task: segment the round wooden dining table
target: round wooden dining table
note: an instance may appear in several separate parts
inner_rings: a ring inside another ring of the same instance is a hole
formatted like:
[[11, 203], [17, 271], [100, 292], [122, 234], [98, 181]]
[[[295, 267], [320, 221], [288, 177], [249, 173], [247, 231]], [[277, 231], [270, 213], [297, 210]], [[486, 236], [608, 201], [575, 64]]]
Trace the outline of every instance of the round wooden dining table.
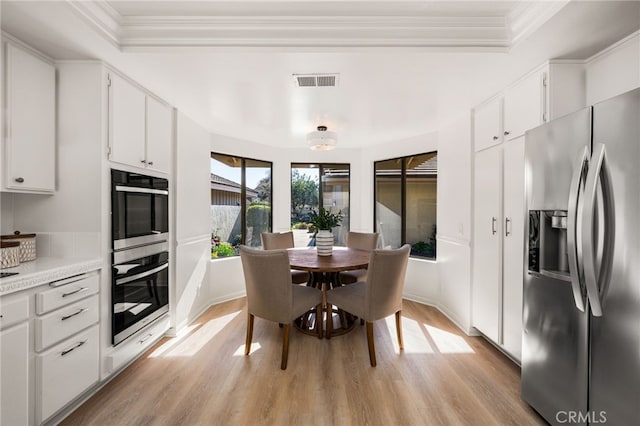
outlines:
[[[310, 273], [308, 285], [322, 290], [322, 310], [324, 318], [316, 319], [315, 310], [311, 310], [295, 322], [296, 327], [306, 334], [329, 336], [324, 333], [326, 321], [331, 320], [333, 325], [331, 335], [339, 335], [351, 330], [355, 322], [355, 318], [350, 314], [340, 310], [328, 309], [326, 301], [326, 291], [342, 285], [339, 278], [339, 273], [344, 271], [360, 269], [367, 269], [370, 256], [370, 251], [341, 247], [334, 247], [331, 256], [319, 256], [315, 247], [288, 249], [290, 265], [291, 269], [306, 271]], [[322, 327], [323, 334], [317, 333], [317, 326]]]

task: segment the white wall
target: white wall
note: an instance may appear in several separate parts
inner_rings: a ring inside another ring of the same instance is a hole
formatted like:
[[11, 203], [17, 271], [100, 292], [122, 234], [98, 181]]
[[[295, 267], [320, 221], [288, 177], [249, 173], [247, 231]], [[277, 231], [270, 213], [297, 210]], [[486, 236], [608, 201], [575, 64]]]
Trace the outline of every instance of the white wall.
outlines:
[[[438, 139], [438, 134], [434, 132], [400, 141], [394, 141], [384, 144], [373, 146], [362, 150], [361, 155], [362, 161], [358, 171], [352, 175], [360, 181], [357, 187], [354, 181], [351, 186], [357, 190], [351, 192], [359, 192], [356, 199], [352, 200], [352, 205], [360, 205], [359, 216], [360, 222], [365, 230], [373, 230], [373, 184], [374, 162], [376, 161], [439, 150]], [[440, 290], [438, 262], [434, 261], [418, 259], [410, 259], [407, 269], [404, 294], [405, 298], [437, 306]], [[438, 182], [438, 203], [440, 203], [441, 193], [440, 182]], [[438, 170], [444, 167], [439, 156], [438, 161]], [[439, 228], [440, 213], [438, 213], [438, 234]]]
[[588, 106], [638, 87], [640, 87], [640, 33], [635, 33], [590, 58], [587, 62], [586, 69], [586, 98]]
[[175, 231], [175, 269], [174, 286], [171, 293], [172, 326], [176, 333], [197, 317], [211, 302], [211, 291], [208, 273], [210, 258], [210, 231], [209, 227], [210, 209], [210, 178], [209, 169], [210, 135], [205, 130], [181, 113], [176, 113], [176, 137], [177, 145], [174, 151], [175, 165], [172, 191], [175, 201], [174, 227]]
[[472, 156], [471, 137], [472, 131], [470, 114], [464, 114], [451, 124], [444, 127], [439, 131], [438, 146], [438, 228], [437, 249], [440, 291], [438, 299], [438, 307], [463, 330], [469, 333], [471, 329], [471, 275], [470, 271], [471, 259], [471, 210]]
[[13, 200], [14, 194], [10, 193], [0, 193], [0, 234], [11, 234], [15, 230], [14, 225], [14, 204]]

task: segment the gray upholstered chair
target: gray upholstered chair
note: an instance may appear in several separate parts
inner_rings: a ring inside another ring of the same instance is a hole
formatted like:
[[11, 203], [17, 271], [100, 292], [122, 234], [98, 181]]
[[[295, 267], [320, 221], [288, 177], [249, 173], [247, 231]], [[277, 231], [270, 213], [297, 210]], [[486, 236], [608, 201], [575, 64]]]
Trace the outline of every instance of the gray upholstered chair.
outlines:
[[[321, 318], [322, 291], [312, 287], [291, 285], [291, 279], [288, 254], [286, 250], [268, 250], [254, 249], [241, 245], [240, 252], [246, 287], [248, 311], [248, 318], [245, 349], [245, 356], [250, 353], [253, 330], [254, 316], [284, 324], [281, 369], [286, 369], [288, 356], [289, 337], [290, 323], [296, 318], [301, 316], [310, 309], [315, 307], [317, 318]], [[322, 336], [321, 322], [317, 322], [318, 337]]]
[[[269, 233], [265, 232], [261, 233], [261, 238], [263, 249], [268, 250], [285, 249], [294, 248], [294, 243], [293, 234], [290, 230], [289, 232], [279, 233]], [[309, 273], [305, 271], [291, 270], [291, 276], [293, 284], [306, 284], [309, 280]]]
[[[398, 343], [401, 351], [403, 348], [403, 344], [401, 324], [402, 297], [407, 264], [411, 246], [406, 244], [399, 249], [379, 249], [372, 252], [368, 268], [367, 281], [335, 288], [327, 291], [326, 295], [328, 310], [334, 305], [366, 321], [366, 325], [369, 354], [371, 366], [376, 366], [376, 362], [373, 329], [373, 322], [391, 315], [395, 313]], [[331, 334], [332, 321], [327, 321], [327, 337]]]
[[[379, 236], [379, 233], [370, 233], [348, 232], [346, 246], [349, 248], [371, 251], [377, 248]], [[339, 276], [340, 282], [343, 284], [349, 284], [361, 281], [366, 281], [367, 273], [367, 269], [360, 269], [358, 270], [341, 272]]]

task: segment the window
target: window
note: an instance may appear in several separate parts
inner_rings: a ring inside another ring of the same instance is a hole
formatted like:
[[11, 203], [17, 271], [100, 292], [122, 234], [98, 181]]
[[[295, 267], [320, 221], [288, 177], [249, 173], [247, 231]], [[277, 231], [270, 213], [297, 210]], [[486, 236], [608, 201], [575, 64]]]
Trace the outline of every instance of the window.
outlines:
[[309, 216], [312, 210], [317, 210], [321, 207], [335, 213], [339, 212], [343, 214], [342, 224], [333, 230], [335, 245], [344, 246], [349, 229], [350, 181], [350, 164], [326, 164], [292, 163], [291, 168], [291, 225], [294, 232], [294, 242], [296, 247], [313, 244], [312, 235], [308, 229]]
[[380, 234], [383, 247], [391, 247], [396, 248], [406, 243], [412, 245], [411, 256], [436, 259], [436, 221], [437, 199], [437, 152], [421, 154], [375, 162], [374, 166], [375, 182], [375, 191], [374, 229]]
[[210, 162], [211, 194], [211, 216], [212, 258], [217, 258], [237, 255], [239, 244], [255, 247], [261, 247], [261, 232], [271, 232], [272, 226], [272, 204], [271, 189], [272, 163], [263, 161], [216, 153], [212, 153]]

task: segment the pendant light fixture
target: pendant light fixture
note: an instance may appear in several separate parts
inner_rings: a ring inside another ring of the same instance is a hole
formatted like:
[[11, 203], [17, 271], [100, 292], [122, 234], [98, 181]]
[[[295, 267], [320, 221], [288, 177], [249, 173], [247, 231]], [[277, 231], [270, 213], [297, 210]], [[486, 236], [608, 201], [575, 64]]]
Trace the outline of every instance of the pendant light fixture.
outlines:
[[334, 149], [336, 145], [337, 141], [337, 134], [331, 131], [327, 131], [327, 127], [322, 125], [318, 126], [316, 131], [311, 132], [307, 134], [307, 142], [310, 148], [311, 149], [317, 151], [328, 151]]

